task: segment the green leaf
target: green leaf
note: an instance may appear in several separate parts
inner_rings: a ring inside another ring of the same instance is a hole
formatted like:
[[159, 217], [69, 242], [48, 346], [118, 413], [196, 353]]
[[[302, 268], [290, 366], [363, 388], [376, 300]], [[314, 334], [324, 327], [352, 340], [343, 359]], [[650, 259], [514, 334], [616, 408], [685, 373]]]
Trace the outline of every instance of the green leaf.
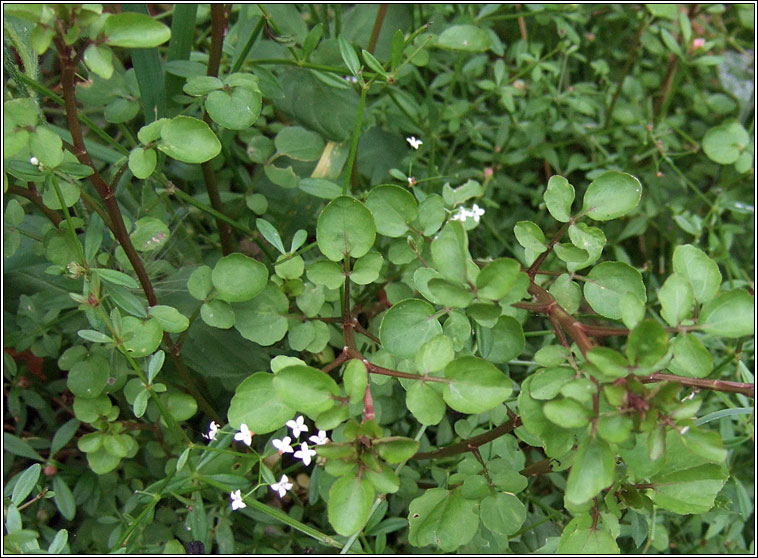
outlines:
[[561, 536], [556, 553], [579, 556], [594, 554], [619, 554], [620, 550], [612, 534], [607, 530], [600, 528], [577, 528], [571, 525], [579, 518], [574, 518], [566, 527]]
[[308, 266], [306, 273], [307, 278], [315, 284], [324, 286], [330, 289], [337, 289], [345, 282], [345, 275], [341, 266], [335, 262], [329, 261], [321, 260], [313, 263]]
[[590, 362], [599, 368], [603, 374], [611, 378], [620, 378], [629, 374], [629, 362], [622, 354], [608, 347], [594, 347], [587, 353], [587, 357]]
[[111, 49], [103, 46], [99, 46], [93, 43], [88, 46], [84, 52], [83, 59], [88, 68], [95, 74], [105, 80], [109, 80], [113, 72], [112, 53]]
[[300, 179], [291, 166], [284, 168], [277, 167], [273, 164], [266, 164], [264, 167], [264, 171], [268, 179], [275, 184], [283, 188], [290, 189], [297, 187]]
[[130, 152], [128, 162], [129, 168], [136, 178], [141, 179], [146, 179], [151, 175], [155, 168], [157, 161], [157, 155], [154, 149], [145, 149], [141, 147], [136, 147]]
[[120, 464], [121, 458], [108, 453], [103, 447], [98, 450], [87, 454], [87, 460], [91, 470], [95, 473], [101, 475], [111, 472]]
[[406, 404], [408, 408], [414, 416], [421, 424], [428, 425], [438, 424], [444, 416], [446, 411], [446, 406], [440, 393], [428, 382], [414, 381], [407, 390], [406, 397]]
[[59, 529], [48, 548], [48, 554], [62, 554], [65, 549], [66, 545], [68, 541], [68, 531], [65, 529]]
[[434, 266], [444, 278], [462, 284], [466, 284], [466, 262], [470, 258], [468, 250], [468, 239], [465, 229], [460, 221], [449, 221], [431, 244], [431, 250]]
[[27, 442], [14, 435], [4, 432], [3, 435], [3, 449], [15, 455], [32, 459], [39, 461], [45, 461]]
[[382, 438], [374, 441], [374, 446], [382, 459], [391, 464], [398, 464], [408, 460], [416, 453], [419, 447], [419, 442], [410, 438], [395, 436]]
[[517, 320], [509, 316], [500, 316], [493, 328], [477, 327], [477, 337], [479, 352], [483, 358], [496, 363], [505, 363], [520, 355], [525, 345], [525, 339], [522, 326]]
[[668, 364], [668, 369], [675, 374], [687, 377], [700, 378], [704, 378], [708, 376], [713, 369], [713, 357], [711, 353], [696, 336], [690, 333], [680, 333], [674, 340], [672, 344], [673, 350], [673, 360]]
[[491, 40], [489, 34], [484, 30], [473, 25], [466, 24], [451, 26], [444, 30], [439, 36], [436, 43], [438, 47], [446, 49], [468, 52], [479, 52], [487, 50], [491, 45]]
[[215, 76], [199, 75], [189, 77], [183, 87], [183, 91], [188, 95], [195, 96], [202, 96], [223, 88], [224, 84], [222, 80]]
[[743, 126], [738, 121], [729, 121], [708, 130], [702, 140], [702, 147], [705, 154], [713, 161], [722, 165], [728, 165], [736, 162], [741, 154], [750, 145], [750, 136]]
[[366, 254], [374, 244], [376, 229], [371, 212], [362, 203], [355, 199], [347, 196], [340, 196], [329, 203], [320, 214], [317, 223], [317, 242], [320, 250], [328, 258], [333, 261], [340, 261], [347, 255], [358, 258]]
[[526, 509], [524, 505], [514, 494], [506, 493], [497, 493], [489, 495], [482, 500], [480, 507], [480, 515], [482, 523], [485, 527], [497, 535], [506, 536], [512, 535], [520, 529], [526, 518]]
[[123, 345], [127, 352], [131, 353], [136, 357], [142, 357], [153, 353], [159, 346], [162, 340], [163, 331], [157, 320], [151, 318], [144, 321], [132, 316], [127, 316], [122, 319], [122, 337], [124, 340]]
[[274, 139], [274, 143], [278, 153], [300, 161], [315, 161], [319, 159], [324, 149], [325, 143], [323, 138], [319, 134], [310, 131], [298, 126], [288, 126], [279, 131]]
[[138, 13], [123, 12], [123, 13], [109, 15], [105, 22], [103, 30], [106, 37], [106, 44], [113, 46], [131, 48], [149, 48], [158, 46], [168, 41], [171, 36], [171, 31], [167, 26], [147, 15]]
[[479, 526], [478, 502], [464, 498], [459, 491], [450, 491], [440, 488], [428, 489], [421, 497], [416, 498], [410, 502], [408, 520], [409, 527], [408, 542], [417, 547], [423, 547], [429, 545], [435, 545], [445, 552], [451, 552], [470, 541], [474, 536]]
[[360, 68], [360, 61], [353, 47], [343, 35], [338, 35], [338, 41], [339, 49], [342, 59], [350, 72], [354, 76], [358, 76]]
[[344, 536], [349, 536], [363, 528], [369, 518], [375, 494], [374, 488], [371, 482], [364, 478], [359, 478], [352, 474], [347, 474], [336, 481], [330, 488], [327, 508], [329, 521], [336, 532]]
[[626, 355], [632, 365], [643, 369], [635, 373], [645, 373], [644, 369], [652, 367], [665, 356], [668, 350], [669, 337], [662, 325], [655, 321], [651, 320], [645, 320], [632, 330], [627, 341], [626, 351]]
[[243, 422], [251, 430], [258, 434], [266, 434], [280, 428], [295, 415], [295, 410], [284, 402], [277, 394], [273, 383], [275, 375], [265, 372], [256, 372], [238, 385], [232, 398], [227, 415], [229, 423], [234, 428], [238, 428]]
[[548, 401], [543, 407], [543, 411], [546, 417], [556, 425], [565, 428], [579, 428], [587, 425], [591, 417], [591, 412], [578, 402], [572, 399], [559, 399]]
[[284, 368], [275, 375], [273, 381], [273, 386], [280, 399], [287, 405], [313, 418], [319, 414], [331, 408], [334, 404], [333, 396], [339, 395], [339, 389], [336, 383], [330, 376], [319, 370], [308, 366], [296, 365]]
[[442, 328], [435, 314], [434, 307], [427, 302], [417, 299], [407, 299], [392, 306], [385, 314], [379, 327], [379, 336], [383, 347], [391, 353], [402, 358], [414, 358], [417, 352], [426, 341], [441, 334]]
[[368, 372], [365, 364], [360, 360], [352, 359], [346, 364], [343, 376], [344, 386], [346, 394], [350, 397], [350, 403], [362, 402], [368, 382]]
[[112, 284], [134, 289], [139, 288], [138, 282], [130, 276], [122, 272], [116, 270], [103, 268], [92, 268], [91, 271], [99, 276], [103, 280]]
[[41, 473], [41, 466], [38, 462], [29, 467], [21, 474], [13, 488], [11, 498], [11, 502], [17, 506], [20, 505], [33, 490], [38, 480]]
[[618, 303], [622, 321], [627, 328], [634, 329], [643, 319], [646, 311], [645, 302], [639, 299], [637, 295], [631, 292], [625, 292], [620, 296]]
[[256, 227], [266, 240], [282, 254], [286, 254], [281, 238], [277, 230], [271, 223], [264, 219], [258, 218], [256, 221]]
[[404, 235], [408, 232], [409, 226], [418, 216], [418, 208], [416, 200], [411, 193], [405, 189], [392, 185], [381, 185], [372, 189], [369, 193], [366, 204], [373, 215], [376, 226], [377, 232], [382, 235], [396, 238]]
[[372, 251], [360, 258], [354, 263], [350, 278], [352, 282], [361, 285], [366, 285], [374, 282], [379, 276], [383, 263], [383, 259], [380, 253]]
[[554, 398], [560, 393], [560, 389], [567, 383], [574, 379], [575, 373], [572, 368], [565, 366], [559, 366], [543, 369], [534, 374], [530, 386], [530, 394], [534, 399], [543, 400], [549, 400]]
[[545, 237], [543, 232], [538, 225], [530, 221], [519, 221], [514, 227], [514, 233], [519, 244], [526, 249], [539, 253], [546, 250]]
[[210, 267], [205, 265], [201, 265], [192, 272], [187, 282], [187, 287], [188, 291], [192, 297], [198, 300], [204, 300], [209, 294], [213, 286], [212, 281], [212, 271]]
[[287, 316], [289, 303], [287, 298], [275, 284], [269, 282], [261, 293], [252, 300], [234, 305], [235, 322], [234, 326], [244, 338], [255, 342], [263, 346], [269, 346], [281, 340], [287, 332], [288, 328]]
[[680, 470], [658, 474], [649, 480], [654, 485], [650, 496], [654, 503], [669, 511], [680, 514], [701, 514], [710, 510], [713, 506], [715, 498], [723, 486], [726, 479], [725, 474], [720, 466], [712, 464], [703, 464]]
[[181, 162], [198, 164], [208, 161], [218, 155], [221, 151], [221, 143], [205, 122], [188, 116], [177, 116], [162, 125], [160, 130], [161, 138], [158, 148], [167, 155]]
[[578, 310], [582, 295], [580, 287], [573, 281], [569, 275], [564, 273], [557, 278], [549, 288], [550, 294], [554, 296], [556, 300], [569, 314], [573, 314]]
[[184, 421], [189, 419], [197, 413], [197, 402], [190, 394], [179, 392], [168, 393], [166, 400], [166, 406], [171, 416], [178, 422]]
[[634, 268], [622, 262], [603, 262], [594, 267], [589, 273], [584, 288], [584, 295], [591, 307], [598, 313], [610, 319], [620, 319], [622, 314], [620, 305], [622, 296], [629, 291], [642, 301], [647, 301], [646, 290], [640, 272]]
[[164, 222], [154, 217], [143, 217], [135, 222], [135, 230], [130, 234], [130, 238], [134, 244], [135, 249], [146, 252], [158, 250], [168, 242], [170, 231]]
[[76, 505], [72, 491], [61, 477], [60, 475], [56, 475], [53, 479], [53, 489], [55, 493], [54, 499], [56, 506], [61, 513], [62, 516], [69, 521], [73, 520], [76, 514]]
[[673, 267], [675, 272], [687, 278], [692, 286], [694, 296], [696, 300], [702, 303], [710, 300], [717, 294], [722, 278], [718, 265], [701, 250], [689, 244], [676, 246], [673, 256]]
[[646, 10], [656, 17], [672, 20], [677, 20], [680, 5], [676, 4], [655, 4], [651, 3], [649, 4], [645, 4]]
[[736, 289], [721, 294], [703, 306], [698, 323], [699, 327], [708, 333], [730, 338], [734, 338], [753, 335], [755, 324], [755, 299], [746, 290]]
[[658, 292], [658, 298], [662, 306], [661, 315], [671, 327], [676, 327], [685, 319], [691, 317], [695, 300], [692, 288], [686, 277], [677, 273], [673, 273], [666, 280]]
[[445, 368], [445, 376], [449, 381], [443, 388], [443, 398], [448, 405], [455, 410], [463, 413], [476, 414], [490, 410], [505, 400], [512, 393], [512, 382], [505, 374], [488, 361], [472, 356], [464, 356], [450, 362]]
[[232, 253], [220, 259], [214, 267], [211, 276], [213, 286], [217, 289], [219, 298], [227, 302], [243, 302], [254, 298], [265, 288], [268, 278], [268, 270], [264, 264], [241, 253]]
[[45, 126], [39, 125], [31, 134], [29, 138], [29, 147], [32, 154], [46, 167], [53, 168], [58, 166], [63, 162], [62, 139], [54, 132]]
[[501, 258], [488, 263], [480, 272], [476, 279], [476, 285], [477, 289], [476, 293], [478, 297], [490, 300], [498, 300], [504, 297], [512, 288], [520, 271], [520, 265], [516, 260], [508, 258]]
[[602, 230], [596, 227], [589, 226], [583, 223], [578, 223], [570, 226], [568, 231], [570, 239], [574, 247], [586, 252], [586, 256], [578, 261], [569, 263], [568, 267], [569, 271], [576, 271], [584, 268], [596, 262], [600, 257], [606, 242], [606, 237]]
[[606, 442], [598, 438], [587, 437], [579, 446], [566, 485], [565, 498], [567, 502], [577, 506], [587, 502], [613, 483], [615, 476], [615, 456]]
[[186, 330], [189, 326], [189, 319], [173, 307], [164, 305], [157, 305], [149, 308], [148, 312], [150, 316], [157, 320], [163, 330], [172, 333], [178, 333]]
[[444, 306], [455, 308], [465, 308], [474, 300], [474, 294], [469, 289], [441, 278], [432, 278], [427, 282], [427, 286], [435, 301]]
[[333, 182], [322, 178], [302, 178], [298, 183], [298, 188], [309, 194], [321, 198], [331, 200], [342, 195], [342, 188]]
[[260, 114], [262, 103], [261, 93], [244, 87], [232, 87], [231, 91], [223, 90], [212, 91], [206, 96], [205, 107], [209, 115], [216, 123], [225, 128], [233, 130], [242, 130], [251, 127], [255, 122]]
[[583, 200], [583, 212], [593, 219], [600, 221], [604, 221], [620, 217], [632, 211], [638, 204], [641, 197], [642, 187], [638, 179], [628, 174], [615, 171], [608, 171], [597, 178], [589, 185]]
[[108, 363], [104, 358], [97, 356], [93, 356], [85, 360], [77, 362], [71, 369], [68, 374], [67, 385], [68, 389], [77, 397], [90, 398], [98, 397], [103, 391], [108, 381], [110, 370]]
[[548, 210], [553, 217], [557, 220], [564, 223], [569, 221], [571, 216], [571, 207], [575, 197], [575, 192], [574, 188], [565, 177], [554, 175], [549, 179], [546, 191], [543, 196], [545, 202]]
[[415, 363], [418, 370], [421, 374], [427, 374], [431, 372], [436, 372], [443, 369], [455, 356], [452, 342], [446, 335], [441, 335], [430, 339], [424, 343], [415, 355]]

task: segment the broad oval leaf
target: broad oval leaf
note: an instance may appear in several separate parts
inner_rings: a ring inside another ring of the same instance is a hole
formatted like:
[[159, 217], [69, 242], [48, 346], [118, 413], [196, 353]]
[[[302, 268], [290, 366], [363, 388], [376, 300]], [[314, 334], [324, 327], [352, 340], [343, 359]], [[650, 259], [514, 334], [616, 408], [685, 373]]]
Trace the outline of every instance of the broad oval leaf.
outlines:
[[746, 290], [736, 289], [731, 291], [725, 292], [703, 306], [698, 323], [699, 327], [709, 333], [725, 337], [734, 338], [753, 335], [755, 324], [755, 299]]
[[628, 213], [638, 205], [641, 196], [642, 186], [638, 179], [628, 174], [615, 171], [608, 171], [597, 178], [589, 185], [583, 200], [583, 212], [593, 219], [600, 221], [604, 221], [620, 217]]
[[168, 41], [171, 36], [170, 28], [146, 14], [125, 12], [116, 14], [112, 14], [106, 19], [103, 30], [106, 37], [106, 44], [113, 46], [132, 48], [150, 48], [158, 46]]
[[383, 347], [391, 353], [402, 358], [414, 358], [417, 352], [426, 341], [441, 334], [443, 329], [435, 315], [434, 307], [427, 302], [417, 299], [407, 299], [392, 306], [383, 317], [379, 330], [379, 336]]
[[157, 350], [162, 340], [163, 331], [158, 321], [152, 318], [145, 320], [141, 320], [132, 316], [127, 316], [122, 319], [122, 337], [126, 339], [123, 343], [124, 348], [134, 356], [141, 357], [151, 354]]
[[274, 375], [266, 372], [257, 372], [238, 385], [231, 400], [227, 416], [230, 425], [234, 428], [238, 428], [243, 422], [251, 430], [258, 434], [264, 434], [275, 431], [285, 425], [287, 421], [293, 418], [296, 411], [279, 398], [273, 384]]
[[329, 491], [329, 499], [327, 508], [329, 521], [334, 528], [336, 532], [344, 536], [348, 536], [360, 530], [368, 521], [375, 494], [374, 488], [371, 482], [364, 478], [359, 478], [353, 474], [348, 474], [338, 479], [331, 487]]
[[182, 162], [199, 164], [208, 161], [218, 155], [221, 151], [221, 143], [205, 122], [188, 116], [177, 116], [162, 125], [160, 132], [162, 138], [157, 148], [169, 156]]
[[643, 302], [647, 300], [646, 291], [640, 272], [627, 264], [620, 262], [603, 262], [594, 267], [589, 273], [584, 288], [584, 295], [593, 310], [610, 319], [618, 319], [622, 318], [621, 299], [625, 293], [630, 292]]
[[575, 197], [575, 192], [574, 188], [565, 177], [554, 175], [549, 179], [546, 191], [543, 196], [545, 202], [548, 210], [555, 219], [561, 222], [569, 222], [571, 215], [571, 207]]
[[673, 257], [673, 267], [675, 272], [687, 278], [692, 286], [694, 296], [700, 303], [709, 301], [717, 294], [722, 278], [718, 265], [700, 249], [690, 244], [686, 244], [675, 247]]
[[429, 545], [435, 545], [445, 552], [451, 552], [460, 546], [469, 542], [474, 536], [479, 526], [478, 502], [464, 498], [459, 491], [450, 491], [440, 488], [428, 489], [421, 497], [415, 499], [410, 503], [408, 519], [409, 527], [408, 539], [411, 544], [418, 547]]
[[254, 124], [260, 114], [262, 103], [262, 98], [260, 93], [244, 87], [233, 87], [230, 92], [223, 90], [216, 90], [209, 93], [205, 102], [205, 107], [212, 120], [227, 129], [240, 130], [248, 128]]
[[324, 209], [319, 216], [317, 224], [317, 242], [320, 250], [327, 258], [333, 261], [340, 261], [347, 255], [358, 258], [366, 254], [374, 244], [376, 229], [372, 214], [360, 201], [348, 196], [341, 196], [331, 201]]
[[461, 221], [449, 221], [431, 244], [431, 250], [434, 266], [444, 278], [460, 283], [466, 283], [466, 263], [469, 258], [467, 233]]
[[468, 24], [456, 25], [446, 28], [439, 36], [437, 42], [437, 46], [441, 48], [470, 52], [480, 52], [485, 50], [491, 46], [491, 40], [489, 34], [484, 30], [476, 26]]
[[413, 222], [419, 214], [416, 200], [411, 193], [404, 189], [393, 185], [380, 185], [371, 190], [366, 201], [367, 206], [373, 215], [378, 233], [390, 237], [400, 237], [408, 231], [409, 224]]
[[211, 276], [212, 284], [218, 291], [220, 299], [229, 302], [242, 302], [252, 299], [265, 288], [268, 278], [268, 271], [265, 265], [260, 262], [241, 253], [232, 253], [220, 259], [214, 267]]
[[512, 382], [505, 374], [488, 361], [472, 356], [463, 356], [449, 363], [445, 368], [445, 376], [449, 381], [443, 387], [443, 398], [448, 405], [455, 410], [463, 413], [476, 414], [490, 410], [504, 401], [512, 393]]
[[606, 442], [598, 438], [587, 437], [580, 445], [566, 483], [565, 499], [571, 504], [580, 505], [588, 501], [597, 495], [605, 488], [613, 483], [615, 476], [615, 456]]
[[739, 122], [731, 121], [722, 124], [708, 130], [702, 140], [702, 147], [705, 154], [713, 161], [722, 165], [728, 165], [736, 162], [742, 152], [747, 148], [750, 143], [750, 137], [745, 129]]
[[284, 368], [275, 375], [273, 381], [273, 386], [280, 399], [287, 405], [313, 418], [332, 407], [334, 403], [333, 396], [339, 395], [339, 389], [335, 381], [327, 374], [309, 366], [296, 365]]
[[289, 303], [287, 298], [275, 284], [269, 282], [261, 293], [251, 300], [233, 305], [234, 313], [234, 326], [244, 338], [265, 346], [271, 345], [281, 340], [287, 332], [288, 328], [287, 316]]
[[480, 517], [485, 527], [497, 535], [506, 536], [512, 535], [520, 529], [526, 518], [526, 509], [524, 505], [514, 494], [508, 493], [498, 493], [489, 495], [482, 500], [480, 510]]

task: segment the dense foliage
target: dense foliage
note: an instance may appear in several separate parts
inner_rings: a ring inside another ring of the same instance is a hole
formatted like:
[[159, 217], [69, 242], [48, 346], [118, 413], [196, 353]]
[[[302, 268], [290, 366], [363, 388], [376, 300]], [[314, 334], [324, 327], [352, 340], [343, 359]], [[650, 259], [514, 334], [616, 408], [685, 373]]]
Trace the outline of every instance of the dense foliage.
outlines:
[[504, 4], [500, 5], [140, 5], [4, 4], [4, 552], [99, 553], [339, 553], [754, 553], [754, 27], [754, 5]]

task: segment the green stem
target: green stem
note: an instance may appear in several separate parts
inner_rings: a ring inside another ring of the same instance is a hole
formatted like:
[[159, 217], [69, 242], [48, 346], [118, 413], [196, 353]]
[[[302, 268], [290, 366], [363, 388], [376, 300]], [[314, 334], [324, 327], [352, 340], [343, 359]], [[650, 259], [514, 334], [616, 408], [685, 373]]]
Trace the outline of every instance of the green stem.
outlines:
[[242, 67], [248, 54], [262, 30], [265, 23], [265, 18], [261, 17], [257, 24], [232, 67], [229, 73], [235, 73]]
[[370, 82], [363, 85], [361, 91], [361, 95], [358, 109], [358, 113], [352, 139], [346, 170], [345, 178], [343, 186], [342, 194], [347, 195], [350, 190], [350, 183], [357, 151], [358, 143], [359, 139], [367, 93], [370, 87]]

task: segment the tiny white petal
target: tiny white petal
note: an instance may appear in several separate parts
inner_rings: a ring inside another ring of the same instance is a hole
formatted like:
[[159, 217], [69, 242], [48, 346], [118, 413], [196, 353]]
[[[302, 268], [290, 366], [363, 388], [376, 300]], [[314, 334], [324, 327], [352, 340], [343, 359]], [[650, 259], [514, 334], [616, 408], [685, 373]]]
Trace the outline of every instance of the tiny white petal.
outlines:
[[311, 461], [311, 457], [316, 455], [316, 451], [308, 448], [307, 443], [301, 443], [301, 449], [294, 453], [294, 457], [302, 460], [305, 466], [310, 465]]
[[318, 435], [310, 436], [308, 440], [317, 445], [322, 445], [327, 443], [328, 439], [324, 430], [319, 430]]
[[242, 500], [241, 493], [240, 489], [236, 491], [232, 491], [230, 495], [232, 500], [231, 506], [233, 510], [241, 509], [246, 507], [246, 504]]
[[298, 438], [301, 432], [308, 432], [308, 426], [304, 424], [304, 420], [303, 416], [298, 416], [295, 420], [291, 420], [287, 421], [286, 425], [291, 428], [294, 437]]
[[289, 436], [285, 436], [282, 440], [275, 439], [271, 442], [279, 452], [279, 454], [288, 453], [293, 453], [294, 451], [290, 444], [292, 440]]
[[216, 421], [211, 421], [209, 428], [209, 433], [207, 434], [202, 435], [209, 440], [214, 440], [216, 437], [218, 430], [219, 425], [214, 422]]
[[423, 143], [420, 139], [415, 138], [414, 136], [411, 136], [406, 138], [406, 140], [413, 148], [417, 150]]
[[272, 490], [277, 491], [281, 499], [286, 493], [286, 491], [292, 488], [293, 484], [288, 482], [288, 478], [286, 475], [282, 475], [280, 481], [271, 485]]
[[254, 433], [250, 431], [246, 424], [242, 423], [240, 426], [240, 430], [236, 435], [235, 433], [234, 439], [238, 441], [243, 441], [246, 445], [250, 446], [252, 442], [252, 436]]

